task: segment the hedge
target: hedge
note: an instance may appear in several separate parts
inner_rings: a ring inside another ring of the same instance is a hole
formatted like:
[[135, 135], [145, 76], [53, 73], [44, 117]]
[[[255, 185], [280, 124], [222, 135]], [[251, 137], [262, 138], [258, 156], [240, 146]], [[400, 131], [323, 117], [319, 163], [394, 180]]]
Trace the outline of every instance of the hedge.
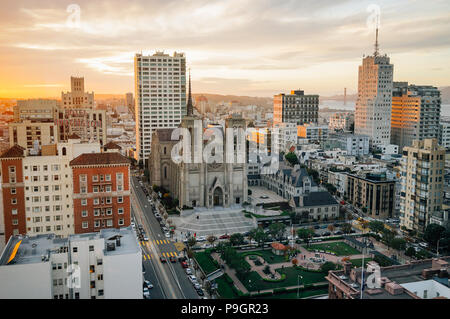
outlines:
[[287, 292], [287, 289], [285, 288], [277, 288], [273, 290], [273, 294], [278, 294]]
[[284, 273], [283, 275], [282, 273], [281, 278], [277, 279], [263, 278], [261, 278], [265, 281], [270, 282], [280, 282], [285, 280], [286, 279], [286, 275]]

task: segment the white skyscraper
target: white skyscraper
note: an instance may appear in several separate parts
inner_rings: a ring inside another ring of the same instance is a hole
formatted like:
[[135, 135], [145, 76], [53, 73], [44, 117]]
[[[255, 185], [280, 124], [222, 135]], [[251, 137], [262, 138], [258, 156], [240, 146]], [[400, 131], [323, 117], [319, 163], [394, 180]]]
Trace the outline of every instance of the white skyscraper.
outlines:
[[390, 59], [385, 55], [380, 57], [378, 47], [378, 30], [377, 28], [376, 35], [375, 51], [373, 55], [365, 57], [361, 66], [359, 66], [358, 91], [358, 96], [355, 111], [355, 134], [359, 134], [366, 135], [370, 137], [372, 147], [377, 148], [382, 145], [390, 145], [392, 91], [393, 87], [393, 65], [389, 63]]
[[184, 53], [180, 53], [174, 52], [173, 56], [159, 52], [154, 53], [156, 54], [145, 56], [141, 54], [136, 54], [134, 61], [135, 71], [135, 93], [136, 137], [137, 141], [136, 148], [137, 160], [142, 160], [145, 166], [150, 152], [152, 132], [156, 129], [165, 128], [174, 128], [178, 127], [181, 121], [182, 117], [186, 115], [186, 59]]

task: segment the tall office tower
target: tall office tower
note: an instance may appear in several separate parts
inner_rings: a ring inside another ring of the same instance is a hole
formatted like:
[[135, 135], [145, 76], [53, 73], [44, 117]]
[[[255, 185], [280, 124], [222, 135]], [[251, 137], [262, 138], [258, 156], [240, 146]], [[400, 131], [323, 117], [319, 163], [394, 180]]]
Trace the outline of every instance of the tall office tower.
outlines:
[[65, 108], [94, 108], [94, 92], [89, 93], [84, 91], [84, 77], [75, 77], [71, 76], [71, 92], [61, 93], [62, 105]]
[[288, 123], [294, 123], [298, 125], [309, 124], [318, 124], [319, 95], [305, 95], [303, 90], [293, 90], [290, 95], [280, 94], [274, 96], [273, 101], [273, 123], [275, 124], [287, 122]]
[[387, 55], [379, 56], [378, 39], [378, 28], [376, 34], [375, 50], [373, 55], [365, 57], [361, 66], [359, 66], [358, 89], [358, 96], [355, 111], [355, 134], [368, 135], [371, 139], [371, 148], [377, 148], [382, 145], [390, 144], [391, 122], [392, 89], [393, 85], [393, 65], [389, 63], [390, 59]]
[[142, 160], [145, 167], [150, 152], [152, 132], [156, 129], [165, 128], [174, 128], [178, 127], [181, 121], [182, 117], [186, 115], [186, 59], [184, 53], [180, 53], [174, 52], [173, 56], [159, 52], [154, 53], [156, 54], [145, 56], [141, 54], [136, 54], [134, 61], [135, 73], [135, 93], [136, 141], [137, 139], [136, 150], [137, 160]]
[[422, 86], [410, 85], [406, 82], [394, 82], [393, 87], [392, 105], [391, 126], [391, 143], [399, 146], [400, 151], [406, 146], [411, 146], [413, 140], [421, 140], [429, 138], [439, 138], [441, 103], [440, 92], [436, 87], [430, 86]]
[[442, 211], [444, 192], [443, 186], [444, 182], [445, 148], [439, 146], [436, 139], [426, 139], [424, 140], [414, 140], [412, 146], [408, 146], [403, 149], [403, 153], [401, 169], [401, 186], [400, 209], [400, 224], [410, 230], [414, 230], [419, 233], [423, 233], [433, 213]]

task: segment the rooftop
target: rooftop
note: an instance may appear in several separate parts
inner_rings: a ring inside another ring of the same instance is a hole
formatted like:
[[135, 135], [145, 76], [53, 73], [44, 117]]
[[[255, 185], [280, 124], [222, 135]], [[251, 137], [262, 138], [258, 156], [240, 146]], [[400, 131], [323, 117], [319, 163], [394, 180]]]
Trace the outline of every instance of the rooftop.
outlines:
[[[131, 227], [125, 227], [118, 229], [113, 228], [109, 229], [102, 229], [100, 232], [72, 235], [67, 238], [58, 238], [53, 234], [48, 234], [29, 237], [27, 236], [15, 236], [11, 237], [1, 255], [0, 260], [0, 266], [16, 264], [27, 264], [44, 262], [48, 261], [51, 254], [63, 251], [64, 247], [69, 247], [69, 241], [71, 245], [75, 242], [91, 240], [97, 240], [104, 239], [105, 243], [104, 255], [115, 255], [133, 253], [139, 251], [139, 246], [136, 239], [135, 234]], [[115, 244], [114, 250], [106, 250], [108, 241]], [[120, 238], [120, 247], [116, 243], [116, 238]]]
[[115, 152], [110, 152], [106, 153], [88, 153], [82, 154], [71, 161], [70, 164], [71, 166], [88, 165], [99, 165], [122, 164], [129, 164], [130, 162], [127, 158], [119, 153]]

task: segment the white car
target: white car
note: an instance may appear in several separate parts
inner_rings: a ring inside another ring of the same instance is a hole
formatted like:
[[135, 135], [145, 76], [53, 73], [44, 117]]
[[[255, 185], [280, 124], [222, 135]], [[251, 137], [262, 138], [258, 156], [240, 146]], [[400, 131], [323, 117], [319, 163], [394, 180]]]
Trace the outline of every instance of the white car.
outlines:
[[201, 289], [201, 285], [197, 283], [195, 283], [194, 286], [195, 289]]
[[144, 287], [143, 290], [143, 295], [145, 299], [150, 299], [150, 293], [148, 288], [146, 287]]
[[196, 240], [198, 241], [196, 242], [199, 242], [206, 241], [206, 237], [204, 236], [198, 236]]
[[171, 238], [171, 237], [170, 233], [165, 233], [165, 237], [167, 238]]
[[197, 278], [193, 275], [189, 275], [188, 277], [190, 281], [194, 284], [197, 283]]
[[419, 246], [423, 248], [427, 248], [428, 246], [428, 244], [424, 242], [420, 242], [422, 243], [419, 243]]
[[151, 282], [149, 280], [145, 280], [144, 282], [146, 287], [149, 289], [153, 288], [153, 284], [151, 284]]
[[147, 236], [145, 236], [147, 235], [143, 236], [143, 240], [146, 241], [148, 241], [149, 240]]
[[187, 275], [192, 275], [192, 270], [190, 268], [186, 268], [185, 271]]

